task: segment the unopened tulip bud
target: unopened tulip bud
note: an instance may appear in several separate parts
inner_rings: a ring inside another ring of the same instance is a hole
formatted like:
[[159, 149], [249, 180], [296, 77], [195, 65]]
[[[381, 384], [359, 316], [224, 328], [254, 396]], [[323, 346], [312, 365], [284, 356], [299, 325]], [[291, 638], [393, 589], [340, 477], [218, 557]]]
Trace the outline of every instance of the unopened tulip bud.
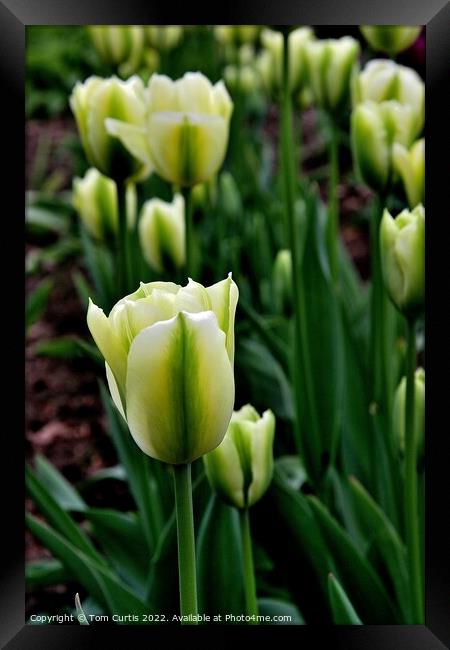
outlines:
[[370, 101], [378, 103], [393, 100], [410, 107], [414, 117], [414, 130], [413, 137], [417, 137], [422, 129], [424, 121], [425, 100], [425, 92], [424, 83], [416, 71], [386, 59], [369, 61], [363, 70], [355, 77], [352, 89], [354, 106], [366, 101]]
[[[101, 241], [105, 241], [116, 236], [118, 225], [117, 188], [113, 180], [101, 174], [94, 168], [90, 168], [83, 178], [74, 177], [73, 186], [73, 204], [75, 208], [91, 236]], [[126, 197], [128, 227], [132, 229], [136, 220], [136, 195], [134, 185], [130, 184], [127, 188]]]
[[243, 44], [252, 43], [256, 40], [260, 27], [257, 25], [217, 25], [214, 29], [215, 38], [222, 44], [226, 46], [233, 46], [235, 47]]
[[292, 260], [291, 251], [287, 249], [278, 251], [273, 268], [273, 290], [275, 301], [276, 310], [280, 313], [290, 314], [292, 311], [293, 281]]
[[89, 26], [87, 29], [94, 45], [104, 63], [117, 66], [121, 65], [125, 66], [122, 71], [132, 75], [138, 68], [142, 59], [144, 43], [144, 32], [142, 26], [128, 25], [130, 26]]
[[275, 429], [275, 417], [270, 410], [265, 411], [262, 418], [252, 406], [248, 405], [233, 413], [227, 432], [221, 444], [213, 451], [204, 457], [205, 470], [211, 486], [227, 503], [238, 508], [246, 508], [254, 504], [263, 496], [270, 484], [273, 472], [273, 445]]
[[145, 35], [149, 45], [159, 51], [168, 51], [176, 47], [182, 39], [183, 31], [182, 27], [177, 25], [153, 25], [145, 27]]
[[415, 41], [419, 35], [421, 30], [421, 26], [376, 25], [371, 26], [361, 26], [360, 28], [362, 33], [369, 44], [374, 50], [386, 53], [390, 56], [394, 56], [398, 53], [410, 47]]
[[425, 211], [422, 205], [418, 205], [413, 211], [404, 210], [394, 219], [385, 208], [380, 227], [380, 240], [381, 258], [384, 281], [388, 294], [398, 309], [408, 316], [413, 316], [420, 312], [424, 304], [425, 282]]
[[158, 199], [150, 199], [143, 205], [139, 225], [139, 237], [141, 246], [145, 259], [154, 270], [161, 272], [165, 269], [180, 269], [185, 263], [185, 208], [183, 196], [178, 193], [171, 204]]
[[181, 187], [191, 186], [209, 179], [219, 170], [225, 156], [229, 134], [229, 124], [233, 106], [231, 99], [222, 81], [214, 85], [201, 73], [186, 73], [183, 77], [175, 82], [163, 75], [153, 75], [149, 81], [147, 110], [148, 142], [152, 162], [158, 174], [164, 179]]
[[[423, 451], [424, 441], [425, 409], [425, 372], [423, 368], [418, 368], [415, 372], [414, 389], [415, 387], [414, 400], [414, 433], [417, 455], [421, 456]], [[403, 377], [397, 389], [395, 396], [393, 410], [393, 427], [399, 449], [404, 453], [405, 447], [405, 411], [406, 389], [406, 377]]]
[[[265, 28], [261, 34], [261, 41], [264, 49], [259, 56], [256, 63], [263, 82], [268, 92], [279, 92], [283, 84], [283, 36], [280, 32]], [[313, 31], [308, 27], [301, 27], [291, 31], [288, 38], [289, 60], [289, 84], [293, 93], [301, 89], [306, 81], [307, 75], [305, 55], [306, 44], [313, 39]]]
[[353, 111], [351, 119], [351, 137], [353, 156], [357, 170], [363, 182], [376, 191], [381, 191], [385, 188], [392, 177], [393, 169], [393, 146], [396, 142], [409, 148], [414, 136], [414, 115], [410, 106], [402, 105], [395, 101], [387, 101], [378, 104], [374, 102], [368, 101], [358, 105]]
[[[122, 182], [127, 179], [131, 180], [145, 178], [150, 172], [150, 164], [144, 136], [145, 132], [145, 113], [144, 88], [141, 80], [135, 76], [125, 81], [113, 77], [108, 79], [92, 76], [83, 83], [78, 82], [75, 86], [70, 98], [70, 105], [74, 114], [84, 149], [89, 162], [105, 175]], [[125, 132], [130, 134], [134, 144], [134, 150], [123, 145], [123, 136]]]
[[309, 82], [316, 104], [328, 111], [333, 112], [344, 106], [350, 95], [350, 82], [357, 65], [360, 49], [358, 41], [350, 37], [345, 37], [338, 39], [331, 39], [311, 41], [305, 45], [305, 56], [307, 65]]
[[226, 84], [232, 93], [241, 93], [245, 95], [250, 95], [256, 91], [259, 86], [259, 76], [254, 67], [248, 65], [238, 66], [231, 64], [225, 67], [223, 73]]
[[403, 183], [410, 208], [413, 208], [420, 203], [424, 203], [425, 197], [425, 140], [421, 139], [417, 141], [408, 149], [402, 145], [395, 143], [393, 149], [393, 157], [394, 169], [399, 175]]
[[134, 440], [144, 453], [163, 462], [175, 465], [189, 463], [212, 450], [222, 441], [229, 423], [234, 403], [234, 321], [238, 295], [237, 287], [230, 276], [225, 280], [206, 288], [191, 280], [185, 288], [167, 281], [142, 284], [138, 290], [119, 301], [108, 316], [90, 300], [87, 319], [90, 331], [106, 363], [106, 374], [112, 398], [127, 423]]

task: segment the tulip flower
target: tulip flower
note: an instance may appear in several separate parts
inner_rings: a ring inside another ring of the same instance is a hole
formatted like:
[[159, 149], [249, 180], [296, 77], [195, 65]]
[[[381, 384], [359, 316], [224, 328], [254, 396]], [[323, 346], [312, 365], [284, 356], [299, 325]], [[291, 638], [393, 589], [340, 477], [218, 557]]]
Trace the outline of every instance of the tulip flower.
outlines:
[[264, 412], [262, 418], [252, 406], [248, 405], [233, 413], [226, 435], [222, 442], [215, 450], [204, 456], [205, 469], [212, 488], [228, 503], [238, 508], [246, 508], [257, 502], [263, 495], [271, 482], [273, 470], [273, 444], [275, 428], [275, 419], [273, 413], [269, 410]]
[[393, 150], [393, 163], [395, 171], [398, 173], [403, 183], [410, 208], [413, 208], [420, 203], [424, 203], [425, 195], [425, 139], [420, 139], [413, 144], [409, 149], [398, 143], [394, 143]]
[[[75, 177], [73, 181], [73, 205], [91, 236], [101, 241], [105, 241], [117, 234], [118, 224], [117, 187], [113, 180], [101, 174], [94, 168], [90, 168], [83, 178]], [[128, 184], [127, 189], [126, 201], [127, 207], [127, 222], [129, 230], [134, 227], [136, 220], [136, 193], [134, 184]]]
[[214, 34], [217, 40], [224, 45], [238, 46], [247, 43], [252, 43], [256, 40], [260, 27], [257, 25], [217, 25], [214, 29]]
[[[149, 158], [145, 148], [145, 115], [144, 88], [141, 80], [135, 76], [125, 81], [112, 77], [106, 80], [92, 75], [83, 83], [78, 82], [73, 89], [70, 99], [70, 105], [74, 114], [84, 149], [89, 162], [101, 172], [117, 181], [144, 179], [150, 172]], [[128, 129], [134, 134], [134, 146], [140, 146], [137, 158], [116, 136], [121, 129]]]
[[229, 64], [224, 69], [223, 75], [227, 86], [233, 93], [241, 92], [245, 95], [250, 95], [258, 90], [260, 77], [254, 67], [250, 65], [246, 65], [239, 67], [233, 64]]
[[[414, 381], [414, 388], [415, 392], [414, 399], [414, 437], [417, 448], [417, 456], [422, 455], [424, 441], [425, 409], [425, 372], [423, 368], [417, 368], [415, 372]], [[398, 387], [395, 395], [393, 411], [393, 428], [397, 441], [398, 447], [402, 453], [405, 449], [405, 412], [406, 390], [406, 377], [403, 377]]]
[[377, 103], [394, 100], [403, 105], [410, 106], [414, 116], [414, 137], [418, 136], [423, 127], [425, 104], [424, 105], [425, 93], [424, 83], [417, 72], [407, 67], [397, 64], [391, 60], [370, 60], [365, 67], [354, 79], [353, 88], [353, 102], [354, 106], [367, 101], [372, 101]]
[[[266, 90], [270, 93], [280, 92], [283, 82], [283, 37], [282, 33], [266, 28], [261, 32], [261, 41], [264, 49], [259, 56], [256, 63]], [[290, 81], [289, 85], [293, 94], [304, 86], [307, 76], [306, 72], [305, 49], [307, 43], [313, 39], [313, 31], [308, 27], [301, 27], [290, 32], [288, 38]]]
[[146, 39], [149, 45], [157, 50], [168, 51], [176, 47], [182, 39], [183, 34], [183, 30], [182, 26], [176, 25], [153, 25], [145, 27], [145, 33]]
[[415, 129], [415, 119], [411, 106], [403, 105], [396, 101], [386, 101], [378, 104], [372, 101], [367, 101], [357, 106], [353, 111], [351, 121], [351, 137], [354, 161], [360, 176], [364, 183], [376, 191], [383, 191], [392, 177], [393, 167], [393, 148], [395, 142], [408, 148], [413, 141]]
[[222, 81], [213, 86], [205, 76], [199, 73], [186, 73], [183, 77], [175, 82], [163, 75], [153, 75], [149, 83], [147, 100], [147, 138], [152, 162], [158, 174], [166, 180], [180, 187], [189, 187], [209, 179], [217, 172], [223, 161], [228, 141], [229, 125], [233, 104]]
[[126, 26], [88, 26], [88, 32], [95, 47], [104, 63], [117, 66], [121, 65], [120, 72], [125, 75], [134, 73], [138, 68], [142, 59], [144, 43], [144, 32], [142, 26], [128, 25]]
[[292, 261], [291, 251], [288, 248], [277, 252], [273, 268], [272, 276], [274, 300], [278, 313], [290, 313], [292, 309], [293, 294]]
[[381, 259], [384, 282], [390, 298], [399, 310], [407, 315], [412, 315], [420, 311], [424, 304], [425, 280], [425, 211], [422, 205], [418, 205], [413, 211], [404, 210], [394, 219], [385, 208], [380, 229], [380, 239]]
[[222, 442], [215, 450], [204, 456], [205, 471], [212, 489], [229, 504], [239, 509], [244, 571], [244, 586], [247, 615], [258, 615], [258, 609], [254, 571], [249, 512], [249, 508], [263, 496], [271, 482], [273, 471], [273, 444], [275, 429], [275, 417], [269, 409], [261, 417], [251, 405], [247, 405], [233, 413], [227, 432]]
[[376, 25], [371, 26], [361, 26], [360, 30], [369, 44], [374, 50], [386, 53], [391, 57], [408, 48], [413, 44], [419, 35], [421, 30], [421, 26]]
[[189, 463], [216, 447], [224, 436], [230, 419], [234, 400], [233, 358], [234, 354], [234, 320], [238, 294], [237, 288], [230, 275], [228, 279], [206, 288], [191, 280], [184, 288], [169, 282], [155, 282], [141, 285], [138, 290], [119, 301], [108, 316], [90, 300], [87, 319], [90, 331], [105, 360], [108, 383], [112, 397], [118, 409], [127, 422], [133, 437], [144, 453], [169, 464]]
[[141, 247], [145, 258], [151, 267], [158, 272], [162, 272], [168, 264], [170, 268], [180, 269], [185, 263], [185, 227], [184, 198], [178, 193], [171, 204], [158, 199], [152, 199], [143, 204], [139, 226], [139, 235]]
[[316, 40], [307, 42], [305, 46], [305, 59], [308, 71], [308, 80], [316, 103], [324, 109], [330, 112], [336, 111], [344, 105], [350, 94], [350, 82], [352, 74], [356, 68], [360, 49], [358, 41], [350, 37], [344, 37], [339, 39]]

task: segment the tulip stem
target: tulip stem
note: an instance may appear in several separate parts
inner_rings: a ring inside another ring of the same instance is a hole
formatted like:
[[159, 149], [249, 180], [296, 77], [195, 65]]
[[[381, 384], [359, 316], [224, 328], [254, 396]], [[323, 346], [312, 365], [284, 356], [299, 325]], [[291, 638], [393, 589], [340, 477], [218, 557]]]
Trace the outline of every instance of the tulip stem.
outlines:
[[[295, 216], [295, 158], [292, 145], [293, 141], [292, 130], [292, 100], [290, 91], [289, 76], [288, 32], [284, 31], [283, 63], [283, 87], [281, 113], [282, 122], [281, 127], [281, 144], [286, 216], [288, 229], [287, 234], [292, 257], [293, 279], [294, 309], [294, 349], [292, 374], [296, 408], [295, 428], [296, 446], [300, 455], [302, 451], [300, 430], [301, 426], [302, 402], [306, 402], [312, 425], [310, 439], [315, 448], [313, 455], [316, 459], [318, 455], [319, 435], [317, 416], [315, 405], [309, 351], [304, 284], [304, 279], [301, 270], [301, 264]], [[300, 371], [303, 367], [304, 391], [300, 385]]]
[[255, 618], [250, 621], [250, 624], [257, 624], [258, 609], [254, 569], [252, 545], [249, 514], [249, 508], [239, 510], [243, 557], [244, 571], [244, 586], [246, 609], [246, 614]]
[[336, 284], [338, 281], [338, 249], [339, 227], [339, 207], [338, 194], [339, 172], [339, 147], [337, 127], [336, 123], [332, 115], [328, 115], [329, 127], [329, 153], [330, 171], [329, 190], [328, 194], [329, 212], [327, 228], [327, 239], [331, 276]]
[[417, 474], [417, 442], [415, 438], [415, 425], [414, 421], [415, 407], [415, 377], [416, 359], [415, 322], [412, 318], [407, 324], [408, 329], [407, 342], [405, 419], [405, 473], [404, 492], [406, 535], [411, 590], [413, 602], [413, 624], [424, 624], [423, 599], [423, 582], [420, 543]]
[[127, 200], [126, 202], [127, 187], [125, 182], [119, 181], [116, 183], [117, 189], [118, 222], [117, 241], [117, 254], [118, 258], [117, 262], [118, 270], [118, 290], [120, 297], [128, 294], [130, 290], [129, 283], [128, 236], [127, 213]]
[[[196, 617], [198, 612], [197, 603], [196, 568], [193, 511], [191, 477], [191, 464], [173, 465], [175, 495], [177, 530], [178, 552], [180, 609], [181, 616], [191, 616]], [[181, 624], [198, 624], [195, 619]]]
[[193, 239], [193, 211], [192, 192], [190, 187], [183, 188], [182, 192], [185, 203], [185, 236], [186, 258], [186, 270], [188, 277], [192, 277], [195, 275], [193, 266], [194, 262]]

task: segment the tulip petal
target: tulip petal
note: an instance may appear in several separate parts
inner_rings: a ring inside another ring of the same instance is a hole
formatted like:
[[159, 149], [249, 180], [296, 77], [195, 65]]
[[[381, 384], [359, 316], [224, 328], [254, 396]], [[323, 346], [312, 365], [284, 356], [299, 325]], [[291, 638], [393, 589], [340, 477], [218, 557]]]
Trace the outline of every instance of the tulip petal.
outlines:
[[126, 422], [126, 416], [123, 407], [118, 386], [113, 373], [110, 367], [106, 361], [105, 363], [106, 377], [111, 396], [114, 403], [119, 412]]
[[106, 131], [111, 135], [118, 138], [128, 151], [145, 165], [151, 168], [151, 160], [147, 142], [146, 131], [144, 126], [135, 125], [112, 118], [106, 118], [105, 123]]
[[228, 354], [232, 364], [234, 361], [234, 325], [236, 309], [239, 296], [238, 288], [232, 278], [231, 272], [226, 279], [206, 288], [208, 294], [211, 301], [211, 307], [216, 315], [219, 326], [226, 334], [226, 343]]
[[180, 312], [175, 318], [157, 323], [141, 331], [134, 340], [129, 350], [126, 386], [127, 408], [127, 419], [131, 433], [139, 447], [147, 454], [166, 463], [175, 464], [188, 463], [215, 448], [222, 441], [231, 417], [234, 400], [234, 376], [226, 351], [224, 334], [219, 328], [213, 311], [195, 314]]
[[238, 452], [232, 437], [227, 435], [222, 442], [215, 450], [204, 456], [205, 470], [212, 488], [228, 503], [238, 508], [243, 508], [245, 505], [244, 490], [244, 475], [241, 466]]
[[255, 423], [241, 423], [240, 426], [244, 428], [248, 426], [252, 428], [252, 435], [251, 439], [252, 449], [252, 480], [248, 492], [248, 505], [255, 503], [264, 493], [272, 480], [273, 468], [273, 445], [275, 429], [275, 418], [272, 411], [268, 410], [263, 413], [262, 418]]
[[112, 372], [116, 381], [122, 404], [122, 410], [125, 410], [125, 387], [127, 360], [127, 352], [121, 340], [114, 331], [110, 321], [99, 307], [89, 300], [89, 304], [87, 316], [87, 324], [96, 344]]

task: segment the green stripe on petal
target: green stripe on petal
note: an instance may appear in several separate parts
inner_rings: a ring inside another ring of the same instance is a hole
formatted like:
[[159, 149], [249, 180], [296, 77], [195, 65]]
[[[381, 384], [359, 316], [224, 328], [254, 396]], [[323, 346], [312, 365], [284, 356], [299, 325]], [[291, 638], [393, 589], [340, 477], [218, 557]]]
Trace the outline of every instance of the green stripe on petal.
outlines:
[[224, 334], [219, 328], [213, 311], [195, 314], [180, 312], [175, 318], [154, 324], [140, 332], [133, 341], [129, 353], [126, 385], [127, 407], [127, 418], [131, 433], [139, 447], [147, 454], [166, 463], [175, 464], [189, 463], [215, 448], [223, 439], [231, 417], [234, 400], [234, 376], [226, 351]]

